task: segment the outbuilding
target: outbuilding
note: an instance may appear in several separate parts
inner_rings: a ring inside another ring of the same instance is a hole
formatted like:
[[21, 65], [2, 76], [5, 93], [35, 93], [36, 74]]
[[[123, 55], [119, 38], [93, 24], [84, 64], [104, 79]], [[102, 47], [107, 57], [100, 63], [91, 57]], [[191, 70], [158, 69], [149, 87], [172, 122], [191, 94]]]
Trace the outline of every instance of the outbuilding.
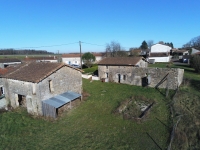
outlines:
[[36, 115], [41, 115], [53, 117], [57, 117], [59, 109], [66, 105], [70, 104], [69, 107], [70, 109], [72, 107], [72, 103], [76, 100], [80, 101], [81, 99], [82, 87], [82, 83], [81, 70], [72, 67], [62, 63], [35, 62], [26, 63], [16, 67], [2, 76], [1, 79], [3, 86], [5, 97], [8, 103], [14, 108], [21, 106], [27, 109], [28, 113]]

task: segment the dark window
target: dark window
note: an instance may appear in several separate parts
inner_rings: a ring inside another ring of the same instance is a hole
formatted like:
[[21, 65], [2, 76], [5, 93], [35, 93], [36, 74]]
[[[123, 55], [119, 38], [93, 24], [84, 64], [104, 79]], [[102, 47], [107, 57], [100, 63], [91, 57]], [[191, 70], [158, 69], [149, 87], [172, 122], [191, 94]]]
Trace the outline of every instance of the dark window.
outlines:
[[126, 75], [123, 75], [123, 80], [126, 80]]
[[53, 90], [54, 92], [52, 80], [49, 80], [49, 90], [52, 94]]

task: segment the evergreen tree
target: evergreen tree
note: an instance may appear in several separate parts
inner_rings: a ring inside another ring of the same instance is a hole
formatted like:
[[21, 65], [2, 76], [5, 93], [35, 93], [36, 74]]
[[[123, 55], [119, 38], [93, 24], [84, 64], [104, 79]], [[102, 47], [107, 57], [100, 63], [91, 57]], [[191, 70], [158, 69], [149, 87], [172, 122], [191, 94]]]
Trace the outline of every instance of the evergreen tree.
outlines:
[[172, 42], [169, 44], [171, 45], [170, 46], [173, 50], [174, 47]]
[[145, 40], [141, 43], [143, 44], [139, 47], [142, 49], [148, 49], [148, 46]]

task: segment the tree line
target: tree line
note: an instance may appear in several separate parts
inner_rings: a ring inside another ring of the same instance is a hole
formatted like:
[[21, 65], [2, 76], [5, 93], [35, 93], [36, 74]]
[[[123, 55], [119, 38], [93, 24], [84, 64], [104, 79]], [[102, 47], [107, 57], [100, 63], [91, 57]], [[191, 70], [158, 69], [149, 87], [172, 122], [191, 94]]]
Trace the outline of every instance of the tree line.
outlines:
[[17, 50], [10, 48], [12, 49], [0, 49], [0, 55], [25, 55], [40, 54], [54, 54], [54, 53], [46, 51], [47, 50], [31, 50], [29, 49]]

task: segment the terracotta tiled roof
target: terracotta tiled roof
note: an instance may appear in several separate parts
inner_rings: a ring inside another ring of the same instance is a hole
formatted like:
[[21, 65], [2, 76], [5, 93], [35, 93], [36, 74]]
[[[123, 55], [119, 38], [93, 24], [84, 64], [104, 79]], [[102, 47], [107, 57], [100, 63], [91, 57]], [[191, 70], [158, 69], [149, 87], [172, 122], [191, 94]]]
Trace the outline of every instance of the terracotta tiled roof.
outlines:
[[29, 57], [22, 60], [25, 61], [30, 61], [43, 60], [56, 60], [58, 58], [56, 57]]
[[17, 62], [22, 62], [18, 59], [14, 58], [2, 58], [1, 60], [0, 58], [0, 63], [4, 63]]
[[198, 53], [191, 54], [194, 55], [200, 55], [200, 52], [196, 52]]
[[[67, 57], [65, 58], [72, 57], [80, 57], [80, 54], [78, 53], [74, 53], [72, 54], [62, 54], [62, 57]], [[83, 55], [83, 54], [82, 53], [82, 55]]]
[[[71, 53], [69, 54], [62, 54], [62, 57], [68, 58], [71, 57], [80, 57], [80, 53]], [[104, 56], [106, 54], [104, 53], [91, 53], [95, 56]], [[81, 57], [83, 55], [82, 53]]]
[[190, 50], [183, 49], [179, 50], [177, 48], [176, 50], [172, 50], [173, 52], [178, 53], [183, 53], [187, 51], [188, 51]]
[[133, 66], [137, 64], [143, 57], [107, 57], [109, 58], [105, 58], [98, 63], [98, 65], [128, 65]]
[[0, 68], [0, 76], [10, 73], [15, 70], [21, 66], [21, 64], [13, 66], [9, 66], [5, 68]]
[[37, 83], [41, 81], [50, 75], [54, 72], [65, 66], [69, 67], [82, 72], [82, 70], [74, 68], [68, 65], [61, 63], [56, 63], [38, 62], [34, 62], [30, 63], [25, 63], [17, 67], [15, 67], [15, 69], [10, 72], [7, 73], [1, 76], [4, 78], [7, 78], [17, 80], [31, 82]]
[[165, 57], [169, 56], [169, 53], [150, 53], [149, 57]]

